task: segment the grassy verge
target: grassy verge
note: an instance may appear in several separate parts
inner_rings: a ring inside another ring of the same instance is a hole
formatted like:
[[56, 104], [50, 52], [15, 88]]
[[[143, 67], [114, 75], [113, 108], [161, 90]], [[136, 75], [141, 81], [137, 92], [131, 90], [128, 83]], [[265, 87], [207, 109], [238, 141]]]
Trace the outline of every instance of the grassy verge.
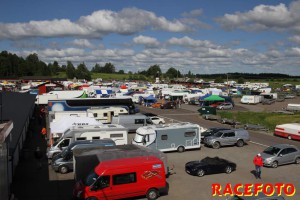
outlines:
[[258, 112], [233, 112], [221, 111], [217, 113], [223, 118], [233, 119], [242, 123], [243, 124], [248, 124], [246, 123], [253, 124], [259, 124], [265, 126], [265, 127], [270, 129], [271, 131], [274, 130], [276, 125], [288, 123], [300, 123], [300, 113], [293, 115], [288, 115], [272, 113]]

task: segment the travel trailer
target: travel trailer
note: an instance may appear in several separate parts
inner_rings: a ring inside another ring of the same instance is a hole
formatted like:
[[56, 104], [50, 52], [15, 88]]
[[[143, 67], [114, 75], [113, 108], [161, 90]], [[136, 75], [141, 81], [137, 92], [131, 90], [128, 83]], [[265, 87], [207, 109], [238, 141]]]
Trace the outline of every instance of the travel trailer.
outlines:
[[243, 95], [241, 99], [241, 103], [246, 104], [257, 104], [261, 102], [262, 102], [263, 98], [263, 96], [255, 95]]
[[52, 145], [51, 146], [48, 150], [47, 155], [48, 158], [52, 158], [54, 155], [59, 153], [64, 149], [68, 147], [69, 145], [75, 141], [82, 140], [94, 140], [98, 139], [110, 138], [118, 145], [123, 145], [128, 143], [128, 133], [127, 129], [120, 125], [112, 124], [103, 124], [105, 125], [95, 126], [73, 126], [69, 129], [65, 131], [61, 138]]
[[113, 117], [115, 116], [124, 115], [128, 115], [128, 110], [123, 107], [104, 107], [106, 108], [90, 107], [92, 108], [88, 109], [87, 110], [88, 113], [92, 113], [93, 116], [96, 120], [101, 122], [102, 123], [111, 123]]
[[300, 140], [300, 123], [292, 123], [288, 124], [284, 124], [278, 125], [275, 127], [274, 135], [275, 135], [283, 137], [290, 139]]
[[188, 149], [200, 149], [201, 145], [201, 132], [205, 131], [205, 129], [201, 127], [197, 124], [187, 123], [172, 123], [165, 125], [154, 125], [145, 127], [141, 127], [136, 130], [136, 134], [132, 142], [133, 144], [140, 145], [154, 149], [157, 149], [163, 152], [174, 151], [183, 152]]
[[137, 114], [133, 115], [120, 115], [112, 118], [112, 124], [118, 124], [123, 126], [128, 129], [128, 132], [135, 132], [137, 128], [144, 126], [151, 125], [152, 123], [152, 122], [149, 117], [141, 114]]

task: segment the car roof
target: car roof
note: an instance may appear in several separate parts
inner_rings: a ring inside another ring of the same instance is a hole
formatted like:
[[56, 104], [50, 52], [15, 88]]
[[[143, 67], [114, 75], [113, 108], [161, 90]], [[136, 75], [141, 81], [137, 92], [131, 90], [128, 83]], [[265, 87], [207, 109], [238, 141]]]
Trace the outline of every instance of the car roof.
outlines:
[[274, 144], [276, 145], [272, 145], [272, 147], [283, 148], [291, 147], [299, 149], [294, 145], [288, 144]]

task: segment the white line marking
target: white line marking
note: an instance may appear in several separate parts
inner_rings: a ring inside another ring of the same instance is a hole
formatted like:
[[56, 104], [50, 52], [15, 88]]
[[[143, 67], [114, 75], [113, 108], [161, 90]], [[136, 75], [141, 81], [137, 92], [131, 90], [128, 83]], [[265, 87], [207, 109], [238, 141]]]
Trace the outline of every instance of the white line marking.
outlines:
[[263, 146], [268, 147], [270, 146], [268, 145], [267, 145], [255, 142], [251, 141], [249, 142], [251, 143]]

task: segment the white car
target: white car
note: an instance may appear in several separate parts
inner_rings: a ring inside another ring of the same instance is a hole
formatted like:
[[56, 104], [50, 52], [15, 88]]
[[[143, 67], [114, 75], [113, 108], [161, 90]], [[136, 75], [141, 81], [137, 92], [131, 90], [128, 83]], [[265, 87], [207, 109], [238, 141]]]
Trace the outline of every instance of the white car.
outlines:
[[151, 117], [150, 118], [153, 124], [165, 124], [165, 120], [163, 118], [155, 116]]

